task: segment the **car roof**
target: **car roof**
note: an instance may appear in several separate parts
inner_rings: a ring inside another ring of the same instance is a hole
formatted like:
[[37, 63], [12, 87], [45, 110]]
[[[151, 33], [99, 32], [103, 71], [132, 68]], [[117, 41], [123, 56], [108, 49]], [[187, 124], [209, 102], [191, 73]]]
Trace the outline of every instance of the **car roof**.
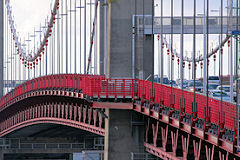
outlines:
[[226, 93], [226, 92], [219, 90], [211, 90], [208, 92], [221, 92]]
[[208, 83], [208, 85], [219, 85], [219, 83]]
[[219, 85], [218, 88], [221, 87], [230, 87], [230, 85], [221, 85], [223, 86]]

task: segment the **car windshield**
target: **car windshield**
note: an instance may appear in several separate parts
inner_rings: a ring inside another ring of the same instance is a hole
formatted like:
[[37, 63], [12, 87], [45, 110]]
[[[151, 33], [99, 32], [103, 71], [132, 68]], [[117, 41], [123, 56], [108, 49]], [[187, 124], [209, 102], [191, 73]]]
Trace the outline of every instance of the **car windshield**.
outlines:
[[219, 87], [219, 90], [224, 90], [226, 92], [230, 92], [230, 87]]
[[210, 89], [215, 89], [219, 86], [216, 84], [209, 84], [208, 87]]
[[217, 76], [211, 76], [210, 75], [209, 80], [219, 80], [219, 77]]
[[[221, 97], [221, 92], [214, 92], [212, 93], [213, 97]], [[228, 95], [226, 93], [222, 92], [222, 97], [226, 97]]]
[[[202, 87], [204, 85], [200, 82], [195, 82], [195, 86], [197, 87]], [[193, 87], [194, 86], [194, 82], [190, 82], [188, 86], [191, 87]]]

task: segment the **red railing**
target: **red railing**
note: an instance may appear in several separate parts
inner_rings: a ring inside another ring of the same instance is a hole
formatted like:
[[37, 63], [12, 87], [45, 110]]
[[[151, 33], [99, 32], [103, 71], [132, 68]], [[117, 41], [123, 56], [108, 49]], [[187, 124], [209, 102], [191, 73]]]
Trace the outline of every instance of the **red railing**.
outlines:
[[[161, 98], [163, 97], [164, 101], [164, 106], [170, 106], [171, 87], [155, 83], [153, 84], [154, 102], [156, 103], [160, 103]], [[230, 129], [234, 129], [234, 120], [236, 123], [236, 106], [230, 103], [224, 102], [223, 103], [223, 111], [225, 115], [225, 126]], [[219, 114], [221, 110], [221, 102], [222, 101], [211, 98], [209, 98], [209, 107], [211, 108], [210, 113], [210, 117], [212, 123], [218, 124], [219, 122]], [[143, 97], [147, 98], [145, 99], [150, 101], [152, 96], [152, 83], [148, 81], [145, 81], [139, 80], [138, 91], [138, 97]], [[198, 117], [204, 119], [204, 107], [206, 107], [206, 100], [207, 102], [206, 96], [198, 94], [196, 94], [197, 112]], [[185, 102], [185, 112], [188, 114], [192, 114], [193, 92], [183, 90], [183, 98]], [[172, 93], [174, 96], [174, 107], [176, 110], [180, 110], [180, 101], [182, 98], [182, 90], [177, 88], [173, 88], [173, 92]]]
[[[128, 79], [107, 79], [103, 76], [89, 75], [65, 74], [60, 75], [52, 75], [40, 77], [26, 82], [22, 84], [17, 87], [0, 99], [0, 107], [1, 107], [18, 96], [34, 90], [50, 89], [73, 90], [82, 90], [82, 93], [91, 97], [98, 98], [132, 98], [134, 97], [143, 98], [147, 100], [154, 100], [155, 103], [159, 103], [162, 98], [165, 106], [169, 106], [170, 104], [171, 87], [155, 83], [153, 84], [153, 88], [154, 98], [152, 98], [152, 83], [148, 81]], [[234, 121], [236, 117], [236, 107], [232, 104], [223, 101], [223, 110], [225, 114], [225, 126], [230, 129], [234, 129]], [[221, 105], [220, 101], [215, 99], [209, 98], [209, 105], [211, 109], [211, 122], [218, 124], [219, 118], [219, 114]], [[204, 119], [204, 108], [206, 105], [206, 96], [202, 95], [196, 94], [196, 100], [198, 108], [197, 113], [198, 113], [198, 117]], [[183, 91], [183, 97], [185, 100], [185, 112], [190, 115], [192, 112], [193, 92]], [[180, 110], [180, 100], [182, 97], [182, 90], [173, 87], [174, 103], [174, 107], [176, 110]]]

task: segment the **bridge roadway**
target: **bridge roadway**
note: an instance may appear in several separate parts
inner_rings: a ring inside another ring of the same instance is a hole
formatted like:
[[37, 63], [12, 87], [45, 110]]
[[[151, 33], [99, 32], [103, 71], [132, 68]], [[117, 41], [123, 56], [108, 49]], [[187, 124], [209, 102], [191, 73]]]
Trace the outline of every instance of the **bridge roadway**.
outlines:
[[[165, 159], [186, 159], [190, 157], [195, 157], [195, 159], [201, 159], [204, 157], [210, 160], [216, 155], [224, 159], [238, 159], [240, 155], [237, 151], [236, 142], [236, 128], [234, 123], [236, 119], [236, 109], [235, 105], [223, 101], [223, 114], [224, 123], [219, 123], [220, 113], [220, 101], [210, 98], [209, 97], [210, 117], [205, 116], [206, 97], [202, 95], [196, 95], [197, 110], [192, 109], [193, 93], [175, 88], [173, 88], [173, 94], [171, 94], [171, 87], [153, 83], [154, 97], [152, 97], [152, 82], [135, 79], [107, 79], [103, 76], [61, 74], [63, 75], [52, 75], [41, 77], [28, 81], [17, 87], [0, 99], [0, 136], [3, 137], [22, 129], [33, 125], [44, 124], [58, 124], [84, 130], [102, 136], [106, 136], [106, 119], [114, 119], [109, 117], [110, 110], [117, 110], [116, 117], [129, 113], [130, 110], [137, 112], [145, 117], [146, 121], [145, 136], [144, 146], [146, 151], [158, 157]], [[181, 99], [183, 93], [184, 100]], [[125, 141], [124, 137], [120, 140]], [[182, 101], [184, 105], [180, 106]], [[120, 148], [119, 152], [123, 151]]]

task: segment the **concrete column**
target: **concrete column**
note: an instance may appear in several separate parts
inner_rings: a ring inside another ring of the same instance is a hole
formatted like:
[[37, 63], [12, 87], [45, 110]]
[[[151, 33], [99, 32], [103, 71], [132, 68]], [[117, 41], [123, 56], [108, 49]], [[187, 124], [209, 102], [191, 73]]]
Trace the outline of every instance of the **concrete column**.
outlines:
[[4, 1], [2, 0], [0, 3], [0, 99], [3, 95], [3, 89], [4, 85], [3, 84], [3, 70], [4, 72], [3, 64], [4, 58], [3, 60], [4, 56], [3, 57], [4, 53]]
[[[146, 0], [142, 1], [134, 0], [128, 1], [130, 0], [119, 0], [117, 1], [113, 1], [108, 7], [108, 12], [111, 11], [108, 21], [110, 21], [108, 27], [108, 32], [110, 32], [108, 39], [108, 57], [107, 63], [108, 61], [107, 73], [109, 73], [109, 77], [114, 78], [131, 78], [132, 76], [132, 26], [132, 18], [134, 14], [141, 15], [144, 13], [146, 15], [151, 15], [152, 11], [152, 7], [150, 3]], [[136, 48], [135, 55], [135, 74], [137, 78], [139, 77], [143, 79], [147, 77], [151, 74], [152, 70], [151, 66], [152, 60], [152, 38], [151, 34], [150, 36], [143, 36], [141, 42], [145, 42], [144, 49], [142, 43], [136, 43], [135, 48]], [[102, 74], [104, 66], [103, 64], [104, 54], [104, 41], [103, 43], [104, 37], [104, 22], [104, 16], [103, 12], [104, 8], [101, 4], [101, 12], [100, 10], [101, 18], [100, 31], [101, 36], [100, 61], [100, 69]]]
[[[131, 158], [131, 152], [135, 152], [139, 153], [143, 151], [139, 148], [139, 143], [143, 145], [144, 129], [143, 131], [143, 127], [138, 134], [135, 130], [133, 130], [133, 134], [132, 136], [131, 117], [131, 112], [133, 111], [127, 110], [107, 109], [106, 108], [106, 113], [108, 117], [108, 120], [106, 117], [105, 122], [105, 134], [104, 155], [104, 160], [126, 160]], [[140, 138], [139, 137], [140, 141], [136, 143], [136, 138], [137, 134]]]
[[4, 160], [4, 155], [3, 150], [0, 150], [0, 160]]
[[105, 4], [105, 0], [100, 0], [100, 20], [98, 20], [102, 23], [99, 23], [100, 30], [99, 35], [100, 33], [100, 57], [99, 61], [100, 65], [100, 75], [104, 75], [104, 50], [105, 52], [104, 45], [105, 45], [104, 38], [104, 15], [105, 17], [104, 12], [104, 8], [108, 6], [106, 5]]

